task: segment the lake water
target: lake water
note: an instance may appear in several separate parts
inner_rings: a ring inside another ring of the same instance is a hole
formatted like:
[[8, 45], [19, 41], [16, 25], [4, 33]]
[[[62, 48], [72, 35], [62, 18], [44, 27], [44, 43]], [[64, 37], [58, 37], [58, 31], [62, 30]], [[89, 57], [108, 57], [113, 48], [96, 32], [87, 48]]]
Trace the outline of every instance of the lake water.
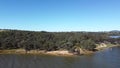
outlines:
[[61, 57], [46, 55], [16, 55], [12, 54], [0, 55], [0, 68], [120, 68], [120, 47], [112, 47], [114, 48], [110, 48], [102, 51], [96, 52], [96, 53], [91, 55], [87, 55], [75, 57]]
[[120, 38], [120, 36], [110, 36], [110, 38]]

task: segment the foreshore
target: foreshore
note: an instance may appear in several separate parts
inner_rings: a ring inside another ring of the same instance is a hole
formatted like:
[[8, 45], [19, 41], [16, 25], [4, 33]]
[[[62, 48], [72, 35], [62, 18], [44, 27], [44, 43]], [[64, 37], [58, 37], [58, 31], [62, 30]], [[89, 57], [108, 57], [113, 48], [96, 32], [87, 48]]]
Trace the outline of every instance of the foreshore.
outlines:
[[[76, 54], [72, 53], [67, 50], [63, 50], [51, 51], [39, 50], [40, 51], [35, 50], [31, 50], [26, 52], [24, 49], [13, 49], [9, 50], [0, 50], [0, 54], [35, 54], [40, 55], [38, 54], [48, 55], [61, 56], [78, 56]], [[84, 54], [88, 54], [95, 53], [93, 51], [84, 51]], [[82, 52], [82, 54], [83, 54], [83, 53]], [[80, 55], [81, 55], [81, 54], [80, 53]]]
[[100, 47], [94, 48], [99, 51], [102, 50], [114, 47], [120, 46], [120, 45], [112, 45], [112, 46]]
[[[38, 54], [49, 55], [62, 56], [78, 56], [76, 54], [72, 53], [71, 53], [67, 50], [62, 50], [52, 51], [38, 50], [31, 50], [26, 52], [26, 50], [24, 49], [12, 49], [8, 50], [0, 50], [0, 54], [35, 54], [40, 55]], [[80, 55], [84, 54], [83, 55], [95, 53], [97, 51], [91, 51], [83, 50], [80, 54]], [[114, 45], [112, 46], [102, 47], [96, 48], [98, 52], [99, 51], [102, 50], [113, 47], [118, 46], [119, 45]]]
[[26, 52], [24, 49], [12, 49], [10, 50], [0, 50], [0, 54], [40, 54], [49, 55], [62, 56], [73, 56], [74, 54], [73, 53], [69, 53], [69, 51], [65, 50], [51, 51], [39, 50], [40, 51], [36, 50], [31, 50]]

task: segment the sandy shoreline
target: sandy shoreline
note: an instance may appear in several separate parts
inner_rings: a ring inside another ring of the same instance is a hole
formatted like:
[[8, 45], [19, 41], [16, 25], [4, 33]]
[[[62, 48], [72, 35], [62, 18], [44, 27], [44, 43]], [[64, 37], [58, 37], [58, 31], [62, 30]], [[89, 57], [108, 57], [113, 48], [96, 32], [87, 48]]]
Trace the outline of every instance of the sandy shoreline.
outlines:
[[[38, 50], [31, 50], [26, 53], [27, 52], [23, 49], [14, 49], [10, 50], [0, 50], [0, 54], [35, 54], [40, 55], [38, 54], [42, 55], [41, 54], [45, 55], [49, 55], [60, 56], [78, 56], [73, 53], [71, 53], [67, 50], [63, 50], [51, 51], [47, 51], [47, 52], [44, 50], [36, 51]], [[81, 54], [90, 54], [95, 52], [92, 51], [83, 51], [85, 52]]]
[[31, 50], [26, 53], [27, 52], [23, 49], [13, 49], [11, 50], [0, 50], [0, 54], [41, 54], [50, 55], [63, 56], [73, 56], [75, 54], [68, 52], [70, 51], [65, 50], [51, 51], [47, 51], [47, 52], [44, 50], [36, 51], [38, 50]]
[[120, 45], [112, 45], [112, 46], [100, 47], [94, 49], [97, 49], [99, 52], [101, 50], [108, 49], [108, 48], [120, 46]]
[[[23, 49], [12, 49], [10, 50], [0, 50], [0, 54], [35, 54], [39, 55], [40, 54], [49, 55], [62, 56], [77, 56], [73, 53], [71, 53], [67, 50], [62, 50], [52, 51], [38, 50], [31, 50], [26, 53], [27, 52]], [[83, 50], [82, 54], [84, 55], [89, 54], [95, 53], [97, 51], [91, 51]], [[114, 45], [112, 46], [103, 47], [99, 48], [95, 48], [99, 51], [102, 50], [113, 47], [117, 46], [119, 45]]]

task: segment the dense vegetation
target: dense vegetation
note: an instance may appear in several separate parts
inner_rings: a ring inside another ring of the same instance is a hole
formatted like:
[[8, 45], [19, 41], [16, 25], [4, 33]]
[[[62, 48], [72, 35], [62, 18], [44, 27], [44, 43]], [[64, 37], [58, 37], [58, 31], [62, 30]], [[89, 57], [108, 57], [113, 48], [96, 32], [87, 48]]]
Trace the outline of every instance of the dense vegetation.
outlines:
[[108, 36], [112, 33], [104, 32], [50, 32], [40, 31], [42, 32], [28, 31], [12, 30], [0, 30], [0, 49], [11, 49], [24, 48], [26, 50], [34, 50], [32, 49], [43, 50], [49, 51], [53, 50], [66, 49], [70, 51], [73, 51], [76, 46], [81, 48], [84, 49], [88, 50], [92, 50], [97, 46], [94, 44], [98, 44], [103, 42], [107, 42], [111, 43], [116, 44], [120, 43], [120, 38], [114, 39], [112, 37], [112, 39]]

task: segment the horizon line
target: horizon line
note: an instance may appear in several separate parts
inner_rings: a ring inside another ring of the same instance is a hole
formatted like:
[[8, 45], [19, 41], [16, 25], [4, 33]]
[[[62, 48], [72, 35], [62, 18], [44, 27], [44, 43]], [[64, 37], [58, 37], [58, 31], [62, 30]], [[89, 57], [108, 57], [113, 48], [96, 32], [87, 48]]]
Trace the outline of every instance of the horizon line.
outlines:
[[42, 31], [49, 32], [107, 32], [116, 31], [120, 31], [120, 30], [107, 30], [101, 31], [103, 30], [99, 31], [94, 31], [82, 30], [77, 31], [79, 30], [66, 31], [68, 30], [62, 31], [54, 31], [42, 30], [35, 30], [23, 29], [1, 29], [0, 27], [0, 30], [12, 30], [25, 31], [29, 31], [42, 32]]

